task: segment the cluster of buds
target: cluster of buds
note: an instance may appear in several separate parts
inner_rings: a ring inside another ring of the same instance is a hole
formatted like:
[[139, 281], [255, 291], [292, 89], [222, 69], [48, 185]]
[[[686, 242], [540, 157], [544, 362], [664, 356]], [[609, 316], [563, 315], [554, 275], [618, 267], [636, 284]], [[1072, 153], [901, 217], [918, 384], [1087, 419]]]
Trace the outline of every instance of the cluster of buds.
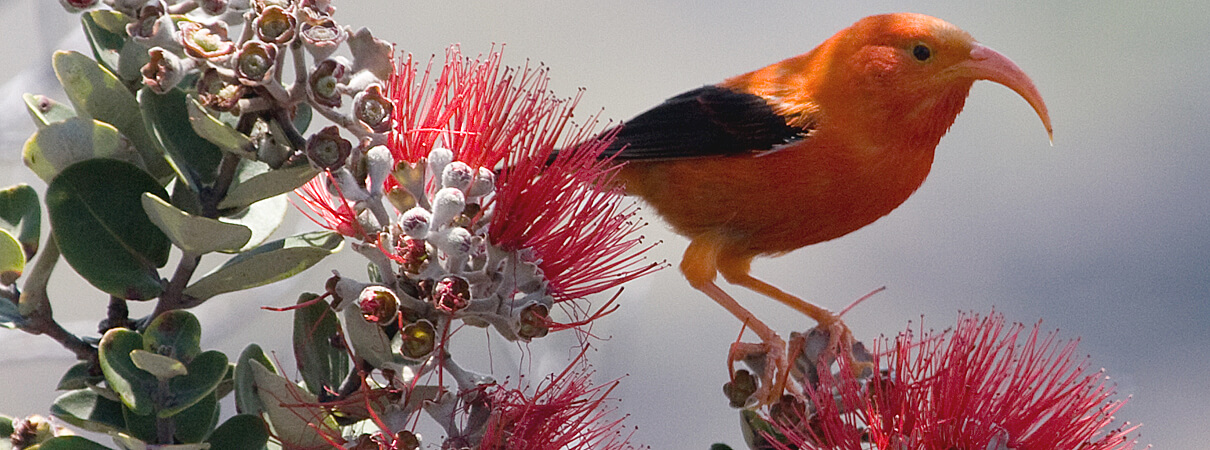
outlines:
[[[611, 135], [596, 135], [591, 125], [578, 128], [569, 123], [575, 99], [558, 99], [546, 90], [545, 69], [503, 69], [498, 52], [483, 60], [466, 59], [453, 46], [433, 81], [431, 64], [423, 70], [409, 58], [396, 67], [385, 92], [375, 89], [371, 96], [388, 98], [387, 106], [368, 108], [387, 113], [386, 141], [370, 140], [355, 148], [340, 141], [334, 127], [318, 132], [308, 144], [307, 157], [324, 172], [297, 191], [311, 220], [352, 240], [352, 248], [369, 260], [371, 279], [362, 282], [338, 274], [328, 283], [328, 293], [340, 317], [351, 355], [389, 379], [377, 389], [403, 391], [426, 397], [425, 411], [445, 429], [447, 445], [476, 444], [514, 419], [501, 415], [519, 413], [503, 406], [522, 400], [550, 401], [497, 386], [492, 378], [460, 367], [448, 339], [462, 325], [492, 328], [507, 340], [527, 342], [554, 331], [583, 325], [611, 310], [587, 307], [585, 297], [617, 286], [660, 267], [642, 259], [647, 247], [634, 232], [644, 225], [634, 220], [635, 205], [625, 201], [613, 177], [616, 166], [600, 157]], [[420, 408], [402, 399], [398, 408], [377, 413], [385, 434], [372, 437], [377, 443], [406, 428]], [[554, 400], [581, 403], [581, 395], [600, 406], [604, 391], [588, 387], [586, 379], [565, 374], [552, 380], [569, 380], [572, 395], [556, 396]], [[599, 432], [600, 411], [594, 406], [571, 415], [584, 422], [577, 433]], [[531, 427], [559, 427], [569, 416], [564, 413], [547, 424], [533, 417]], [[560, 309], [570, 316], [564, 323], [551, 317]], [[603, 429], [613, 429], [618, 422], [602, 422]]]
[[[248, 155], [277, 167], [305, 148], [312, 163], [323, 169], [344, 160], [331, 154], [350, 145], [334, 127], [306, 140], [295, 127], [293, 118], [316, 111], [353, 137], [363, 150], [384, 141], [391, 122], [391, 104], [383, 94], [393, 65], [391, 45], [373, 37], [367, 29], [354, 31], [333, 21], [334, 8], [325, 0], [63, 0], [64, 6], [74, 11], [105, 7], [125, 17], [125, 31], [130, 37], [130, 46], [142, 46], [147, 55], [140, 70], [143, 84], [160, 95], [174, 89], [195, 92], [199, 102], [213, 111], [244, 117], [261, 117], [269, 123], [254, 131], [261, 140], [285, 137], [285, 145], [259, 145], [259, 155]], [[347, 44], [347, 52], [337, 52]]]

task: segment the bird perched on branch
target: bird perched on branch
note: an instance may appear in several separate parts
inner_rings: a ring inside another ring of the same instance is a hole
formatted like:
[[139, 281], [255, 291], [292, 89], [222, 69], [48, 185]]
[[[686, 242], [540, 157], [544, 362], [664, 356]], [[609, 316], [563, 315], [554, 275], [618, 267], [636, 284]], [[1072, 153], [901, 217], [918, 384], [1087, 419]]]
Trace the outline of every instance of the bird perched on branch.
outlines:
[[604, 156], [624, 164], [618, 174], [628, 192], [647, 201], [676, 231], [691, 240], [679, 267], [691, 285], [717, 301], [763, 340], [756, 350], [732, 351], [731, 362], [755, 352], [767, 359], [755, 400], [766, 404], [780, 397], [789, 367], [783, 339], [714, 283], [717, 276], [777, 300], [805, 314], [830, 331], [841, 354], [850, 351], [853, 338], [837, 314], [781, 290], [748, 274], [756, 256], [777, 255], [848, 234], [877, 220], [904, 202], [925, 180], [933, 160], [935, 147], [959, 114], [975, 80], [988, 80], [1011, 88], [1031, 105], [1050, 135], [1052, 130], [1046, 106], [1029, 77], [1007, 57], [975, 41], [968, 33], [940, 19], [918, 14], [901, 13], [867, 17], [844, 29], [809, 52], [739, 76], [680, 94], [620, 125]]

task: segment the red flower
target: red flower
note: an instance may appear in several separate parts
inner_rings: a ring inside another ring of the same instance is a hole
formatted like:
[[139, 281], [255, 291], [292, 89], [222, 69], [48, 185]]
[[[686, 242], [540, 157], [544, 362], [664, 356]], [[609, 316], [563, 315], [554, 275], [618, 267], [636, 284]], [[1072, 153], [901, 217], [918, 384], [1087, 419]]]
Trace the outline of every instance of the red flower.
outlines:
[[876, 364], [876, 376], [863, 384], [842, 367], [839, 377], [820, 369], [820, 384], [804, 387], [812, 404], [819, 405], [807, 421], [770, 420], [792, 445], [808, 449], [859, 448], [943, 450], [952, 448], [971, 449], [1051, 449], [1122, 450], [1134, 448], [1135, 440], [1127, 436], [1137, 428], [1125, 426], [1106, 431], [1124, 401], [1110, 399], [1114, 391], [1101, 371], [1088, 372], [1087, 360], [1074, 357], [1077, 342], [1059, 343], [1054, 333], [1041, 338], [1037, 323], [1022, 343], [1018, 340], [1025, 326], [1018, 324], [1006, 326], [1002, 315], [994, 313], [988, 317], [963, 316], [954, 331], [937, 336], [927, 335], [917, 342], [910, 330], [897, 336]]
[[462, 161], [474, 168], [483, 167], [492, 168], [510, 153], [547, 133], [559, 134], [563, 124], [551, 127], [547, 119], [551, 117], [551, 96], [546, 90], [546, 70], [502, 68], [500, 52], [491, 52], [486, 60], [471, 60], [462, 56], [457, 46], [450, 46], [438, 78], [430, 85], [433, 64], [431, 59], [422, 74], [411, 56], [392, 73], [389, 81], [388, 96], [394, 104], [395, 127], [389, 139], [389, 145], [396, 160], [416, 163], [437, 145], [453, 150], [455, 160]]
[[630, 448], [628, 435], [623, 435], [622, 419], [613, 419], [609, 417], [616, 409], [606, 403], [609, 394], [618, 382], [595, 386], [590, 382], [591, 372], [582, 369], [583, 351], [563, 372], [546, 379], [531, 396], [521, 389], [497, 386], [490, 391], [492, 414], [482, 439], [481, 448], [485, 450], [508, 449], [524, 449], [528, 450], [615, 449]]
[[307, 218], [323, 228], [334, 231], [342, 235], [365, 240], [366, 236], [349, 201], [344, 198], [337, 183], [331, 182], [337, 193], [335, 196], [329, 193], [329, 183], [332, 176], [328, 173], [324, 173], [313, 178], [294, 192], [317, 217], [313, 216], [298, 208]]

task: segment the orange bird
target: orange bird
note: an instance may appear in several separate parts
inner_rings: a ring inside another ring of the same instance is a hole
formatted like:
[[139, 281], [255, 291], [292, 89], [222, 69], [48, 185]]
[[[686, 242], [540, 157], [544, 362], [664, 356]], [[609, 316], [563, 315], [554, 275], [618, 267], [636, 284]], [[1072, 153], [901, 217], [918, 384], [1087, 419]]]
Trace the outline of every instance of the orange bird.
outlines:
[[[1005, 85], [1026, 99], [1052, 135], [1046, 104], [1028, 76], [1008, 58], [976, 42], [968, 33], [940, 19], [919, 14], [901, 13], [867, 17], [836, 34], [812, 51], [730, 79], [680, 94], [620, 125], [605, 155], [625, 164], [618, 173], [628, 192], [647, 201], [677, 232], [691, 239], [679, 268], [692, 286], [721, 304], [764, 341], [755, 350], [747, 343], [748, 352], [767, 359], [756, 398], [763, 404], [780, 397], [788, 371], [784, 340], [714, 283], [717, 276], [780, 301], [817, 321], [847, 355], [854, 340], [836, 313], [796, 297], [748, 274], [756, 256], [777, 255], [848, 234], [873, 222], [902, 204], [926, 180], [936, 146], [958, 115], [975, 80], [987, 80]], [[733, 346], [731, 363], [741, 357]]]

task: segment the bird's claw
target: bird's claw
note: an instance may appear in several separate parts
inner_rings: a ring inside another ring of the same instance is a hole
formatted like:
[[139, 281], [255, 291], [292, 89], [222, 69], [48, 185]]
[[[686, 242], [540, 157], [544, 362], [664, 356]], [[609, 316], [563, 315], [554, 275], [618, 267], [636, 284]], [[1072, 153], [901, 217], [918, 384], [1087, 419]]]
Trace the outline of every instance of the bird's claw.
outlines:
[[[736, 342], [731, 345], [728, 355], [728, 365], [731, 369], [732, 380], [724, 386], [724, 391], [731, 400], [733, 406], [739, 408], [748, 408], [772, 404], [780, 399], [786, 385], [789, 363], [786, 357], [786, 342], [780, 338], [775, 338], [759, 343]], [[760, 376], [755, 377], [745, 369], [735, 370], [734, 366], [737, 361], [742, 361]]]

